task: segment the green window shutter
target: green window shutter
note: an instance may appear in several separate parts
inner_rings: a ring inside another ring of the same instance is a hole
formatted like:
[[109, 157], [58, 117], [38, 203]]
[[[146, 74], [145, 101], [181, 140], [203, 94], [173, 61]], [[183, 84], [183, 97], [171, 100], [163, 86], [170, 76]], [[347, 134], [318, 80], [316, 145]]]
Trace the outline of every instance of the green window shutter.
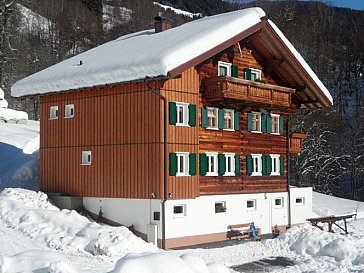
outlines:
[[247, 68], [245, 70], [245, 79], [247, 80], [251, 80], [251, 69]]
[[266, 116], [268, 116], [262, 113], [261, 116], [261, 132], [266, 132]]
[[197, 123], [196, 122], [196, 105], [194, 104], [190, 104], [188, 105], [189, 117], [189, 122], [188, 122], [191, 127], [195, 127]]
[[281, 136], [284, 132], [284, 121], [283, 116], [280, 116], [279, 119], [279, 134], [281, 134]]
[[199, 154], [200, 172], [201, 175], [206, 175], [207, 171], [207, 158], [206, 154]]
[[270, 156], [266, 156], [266, 174], [269, 175], [271, 174], [272, 170], [272, 158]]
[[231, 68], [231, 76], [237, 78], [238, 78], [238, 66], [236, 65], [232, 65]]
[[218, 128], [220, 129], [224, 129], [225, 122], [224, 121], [224, 109], [218, 109]]
[[253, 127], [253, 115], [252, 113], [248, 113], [247, 127], [248, 131], [252, 131]]
[[175, 125], [177, 121], [177, 112], [176, 103], [174, 102], [169, 102], [169, 124], [171, 125]]
[[196, 163], [196, 154], [194, 153], [190, 153], [189, 156], [189, 173], [192, 177], [193, 176], [197, 174], [196, 165], [197, 161]]
[[262, 158], [262, 175], [267, 175], [268, 173], [268, 162], [269, 164], [268, 160], [269, 161], [268, 157], [270, 156], [263, 155]]
[[272, 119], [270, 115], [267, 115], [266, 117], [266, 121], [267, 127], [266, 129], [267, 133], [272, 133]]
[[206, 107], [202, 107], [201, 110], [201, 125], [203, 128], [207, 128], [208, 126], [208, 122], [207, 109]]
[[218, 154], [218, 174], [221, 176], [225, 174], [226, 170], [226, 159], [224, 154]]
[[282, 156], [280, 156], [280, 175], [282, 175], [283, 177], [284, 173], [284, 157]]
[[247, 155], [246, 157], [247, 169], [247, 175], [252, 175], [253, 171], [253, 159], [251, 155]]
[[240, 113], [237, 111], [235, 111], [234, 114], [234, 130], [239, 131], [240, 129], [240, 123], [239, 119]]
[[171, 153], [170, 152], [169, 157], [170, 176], [176, 176], [177, 170], [177, 157], [176, 153]]
[[240, 175], [241, 173], [241, 166], [240, 155], [236, 154], [235, 157], [235, 173], [236, 175]]

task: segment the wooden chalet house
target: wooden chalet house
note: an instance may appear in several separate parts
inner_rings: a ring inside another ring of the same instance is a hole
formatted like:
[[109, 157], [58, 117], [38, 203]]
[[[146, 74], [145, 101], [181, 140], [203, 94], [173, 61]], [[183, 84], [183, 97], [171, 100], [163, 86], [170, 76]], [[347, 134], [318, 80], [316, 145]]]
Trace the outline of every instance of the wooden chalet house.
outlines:
[[228, 225], [254, 222], [262, 233], [271, 233], [273, 225], [282, 228], [304, 222], [312, 213], [312, 188], [289, 188], [287, 178], [287, 161], [290, 151], [299, 153], [301, 136], [291, 139], [287, 129], [289, 117], [299, 108], [332, 107], [331, 95], [300, 55], [273, 22], [266, 19], [264, 11], [259, 8], [251, 8], [199, 19], [172, 29], [164, 19], [157, 17], [156, 28], [127, 35], [66, 60], [17, 82], [12, 88], [12, 96], [41, 95], [41, 190], [48, 192], [61, 192], [82, 197], [86, 208], [97, 215], [101, 210], [104, 217], [114, 222], [128, 226], [132, 225], [141, 237], [167, 248], [226, 239]]

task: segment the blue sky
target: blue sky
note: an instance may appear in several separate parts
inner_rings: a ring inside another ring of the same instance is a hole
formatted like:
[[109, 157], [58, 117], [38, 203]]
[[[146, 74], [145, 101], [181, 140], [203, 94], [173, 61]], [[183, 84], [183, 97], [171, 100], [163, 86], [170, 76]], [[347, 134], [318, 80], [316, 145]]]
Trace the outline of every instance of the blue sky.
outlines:
[[[342, 7], [346, 7], [359, 10], [364, 10], [364, 0], [331, 0], [327, 2], [330, 3], [335, 6]], [[325, 2], [327, 1], [323, 1]]]

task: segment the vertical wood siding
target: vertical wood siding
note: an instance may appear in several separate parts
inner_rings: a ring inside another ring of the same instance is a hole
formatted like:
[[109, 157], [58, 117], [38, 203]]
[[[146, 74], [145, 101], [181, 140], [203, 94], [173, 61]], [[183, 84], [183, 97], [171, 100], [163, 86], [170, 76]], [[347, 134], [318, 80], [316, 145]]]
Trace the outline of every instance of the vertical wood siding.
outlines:
[[[162, 147], [160, 133], [161, 129], [160, 110], [160, 99], [148, 89], [144, 83], [139, 83], [98, 89], [58, 94], [41, 97], [41, 187], [43, 191], [64, 192], [81, 196], [138, 198], [150, 198], [153, 192], [159, 199], [162, 194], [161, 189]], [[81, 153], [88, 150], [92, 151], [92, 164], [88, 166], [81, 166]], [[64, 108], [66, 104], [74, 104], [74, 118], [64, 118]], [[49, 110], [51, 106], [59, 106], [59, 119], [49, 120]]]
[[[192, 68], [182, 73], [180, 77], [166, 81], [162, 87], [162, 92], [166, 97], [169, 102], [182, 102], [194, 104], [198, 107], [199, 95], [199, 78], [196, 69]], [[198, 123], [196, 127], [168, 125], [168, 153], [173, 152], [181, 152], [198, 153], [199, 133]], [[198, 175], [193, 176], [180, 177], [174, 176], [169, 176], [168, 183], [168, 192], [172, 194], [172, 199], [194, 198], [199, 196], [199, 182]], [[163, 136], [163, 127], [160, 134]]]

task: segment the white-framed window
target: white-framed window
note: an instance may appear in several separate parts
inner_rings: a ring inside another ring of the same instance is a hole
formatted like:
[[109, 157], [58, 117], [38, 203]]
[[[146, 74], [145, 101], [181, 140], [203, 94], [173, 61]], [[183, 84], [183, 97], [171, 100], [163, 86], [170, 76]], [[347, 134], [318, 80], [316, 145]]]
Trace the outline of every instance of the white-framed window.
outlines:
[[270, 155], [271, 159], [271, 164], [272, 162], [271, 169], [271, 175], [280, 175], [280, 155], [272, 154]]
[[262, 133], [261, 132], [261, 113], [259, 112], [252, 112], [252, 132]]
[[250, 199], [252, 200], [247, 200], [246, 207], [247, 205], [247, 210], [256, 210], [256, 200], [254, 199]]
[[91, 165], [91, 163], [92, 157], [91, 159], [92, 154], [91, 151], [82, 151], [81, 165]]
[[177, 119], [176, 124], [178, 126], [188, 126], [189, 115], [188, 106], [189, 105], [188, 103], [176, 102]]
[[177, 161], [177, 169], [176, 176], [188, 176], [189, 174], [189, 153], [185, 152], [178, 152], [176, 153]]
[[231, 75], [231, 65], [233, 64], [229, 63], [220, 61], [218, 63], [218, 76], [223, 76], [230, 77]]
[[58, 106], [51, 106], [50, 109], [50, 119], [58, 119]]
[[225, 165], [226, 163], [225, 172], [224, 176], [234, 176], [235, 174], [235, 154], [231, 153], [224, 153], [225, 157]]
[[276, 114], [271, 114], [271, 134], [279, 134], [279, 125], [280, 115]]
[[251, 155], [252, 157], [253, 165], [252, 176], [261, 176], [262, 174], [262, 154], [253, 154]]
[[206, 153], [207, 161], [207, 169], [206, 176], [218, 176], [218, 153]]
[[218, 108], [207, 107], [208, 126], [207, 128], [210, 129], [218, 129]]
[[224, 109], [224, 130], [234, 130], [234, 110], [230, 109]]
[[254, 81], [261, 80], [261, 70], [257, 69], [250, 68], [251, 70], [251, 80]]
[[183, 217], [187, 216], [186, 205], [187, 204], [181, 204], [179, 205], [174, 205], [173, 209], [173, 213], [175, 217]]
[[70, 118], [74, 117], [74, 104], [67, 104], [69, 105], [65, 105], [65, 118]]
[[295, 201], [295, 204], [298, 206], [303, 206], [305, 202], [304, 197], [297, 197]]
[[222, 213], [226, 212], [227, 208], [226, 207], [226, 202], [224, 201], [217, 201], [219, 202], [215, 202], [215, 213]]
[[276, 208], [280, 208], [284, 207], [284, 198], [282, 197], [278, 197], [280, 198], [275, 198], [274, 205]]

